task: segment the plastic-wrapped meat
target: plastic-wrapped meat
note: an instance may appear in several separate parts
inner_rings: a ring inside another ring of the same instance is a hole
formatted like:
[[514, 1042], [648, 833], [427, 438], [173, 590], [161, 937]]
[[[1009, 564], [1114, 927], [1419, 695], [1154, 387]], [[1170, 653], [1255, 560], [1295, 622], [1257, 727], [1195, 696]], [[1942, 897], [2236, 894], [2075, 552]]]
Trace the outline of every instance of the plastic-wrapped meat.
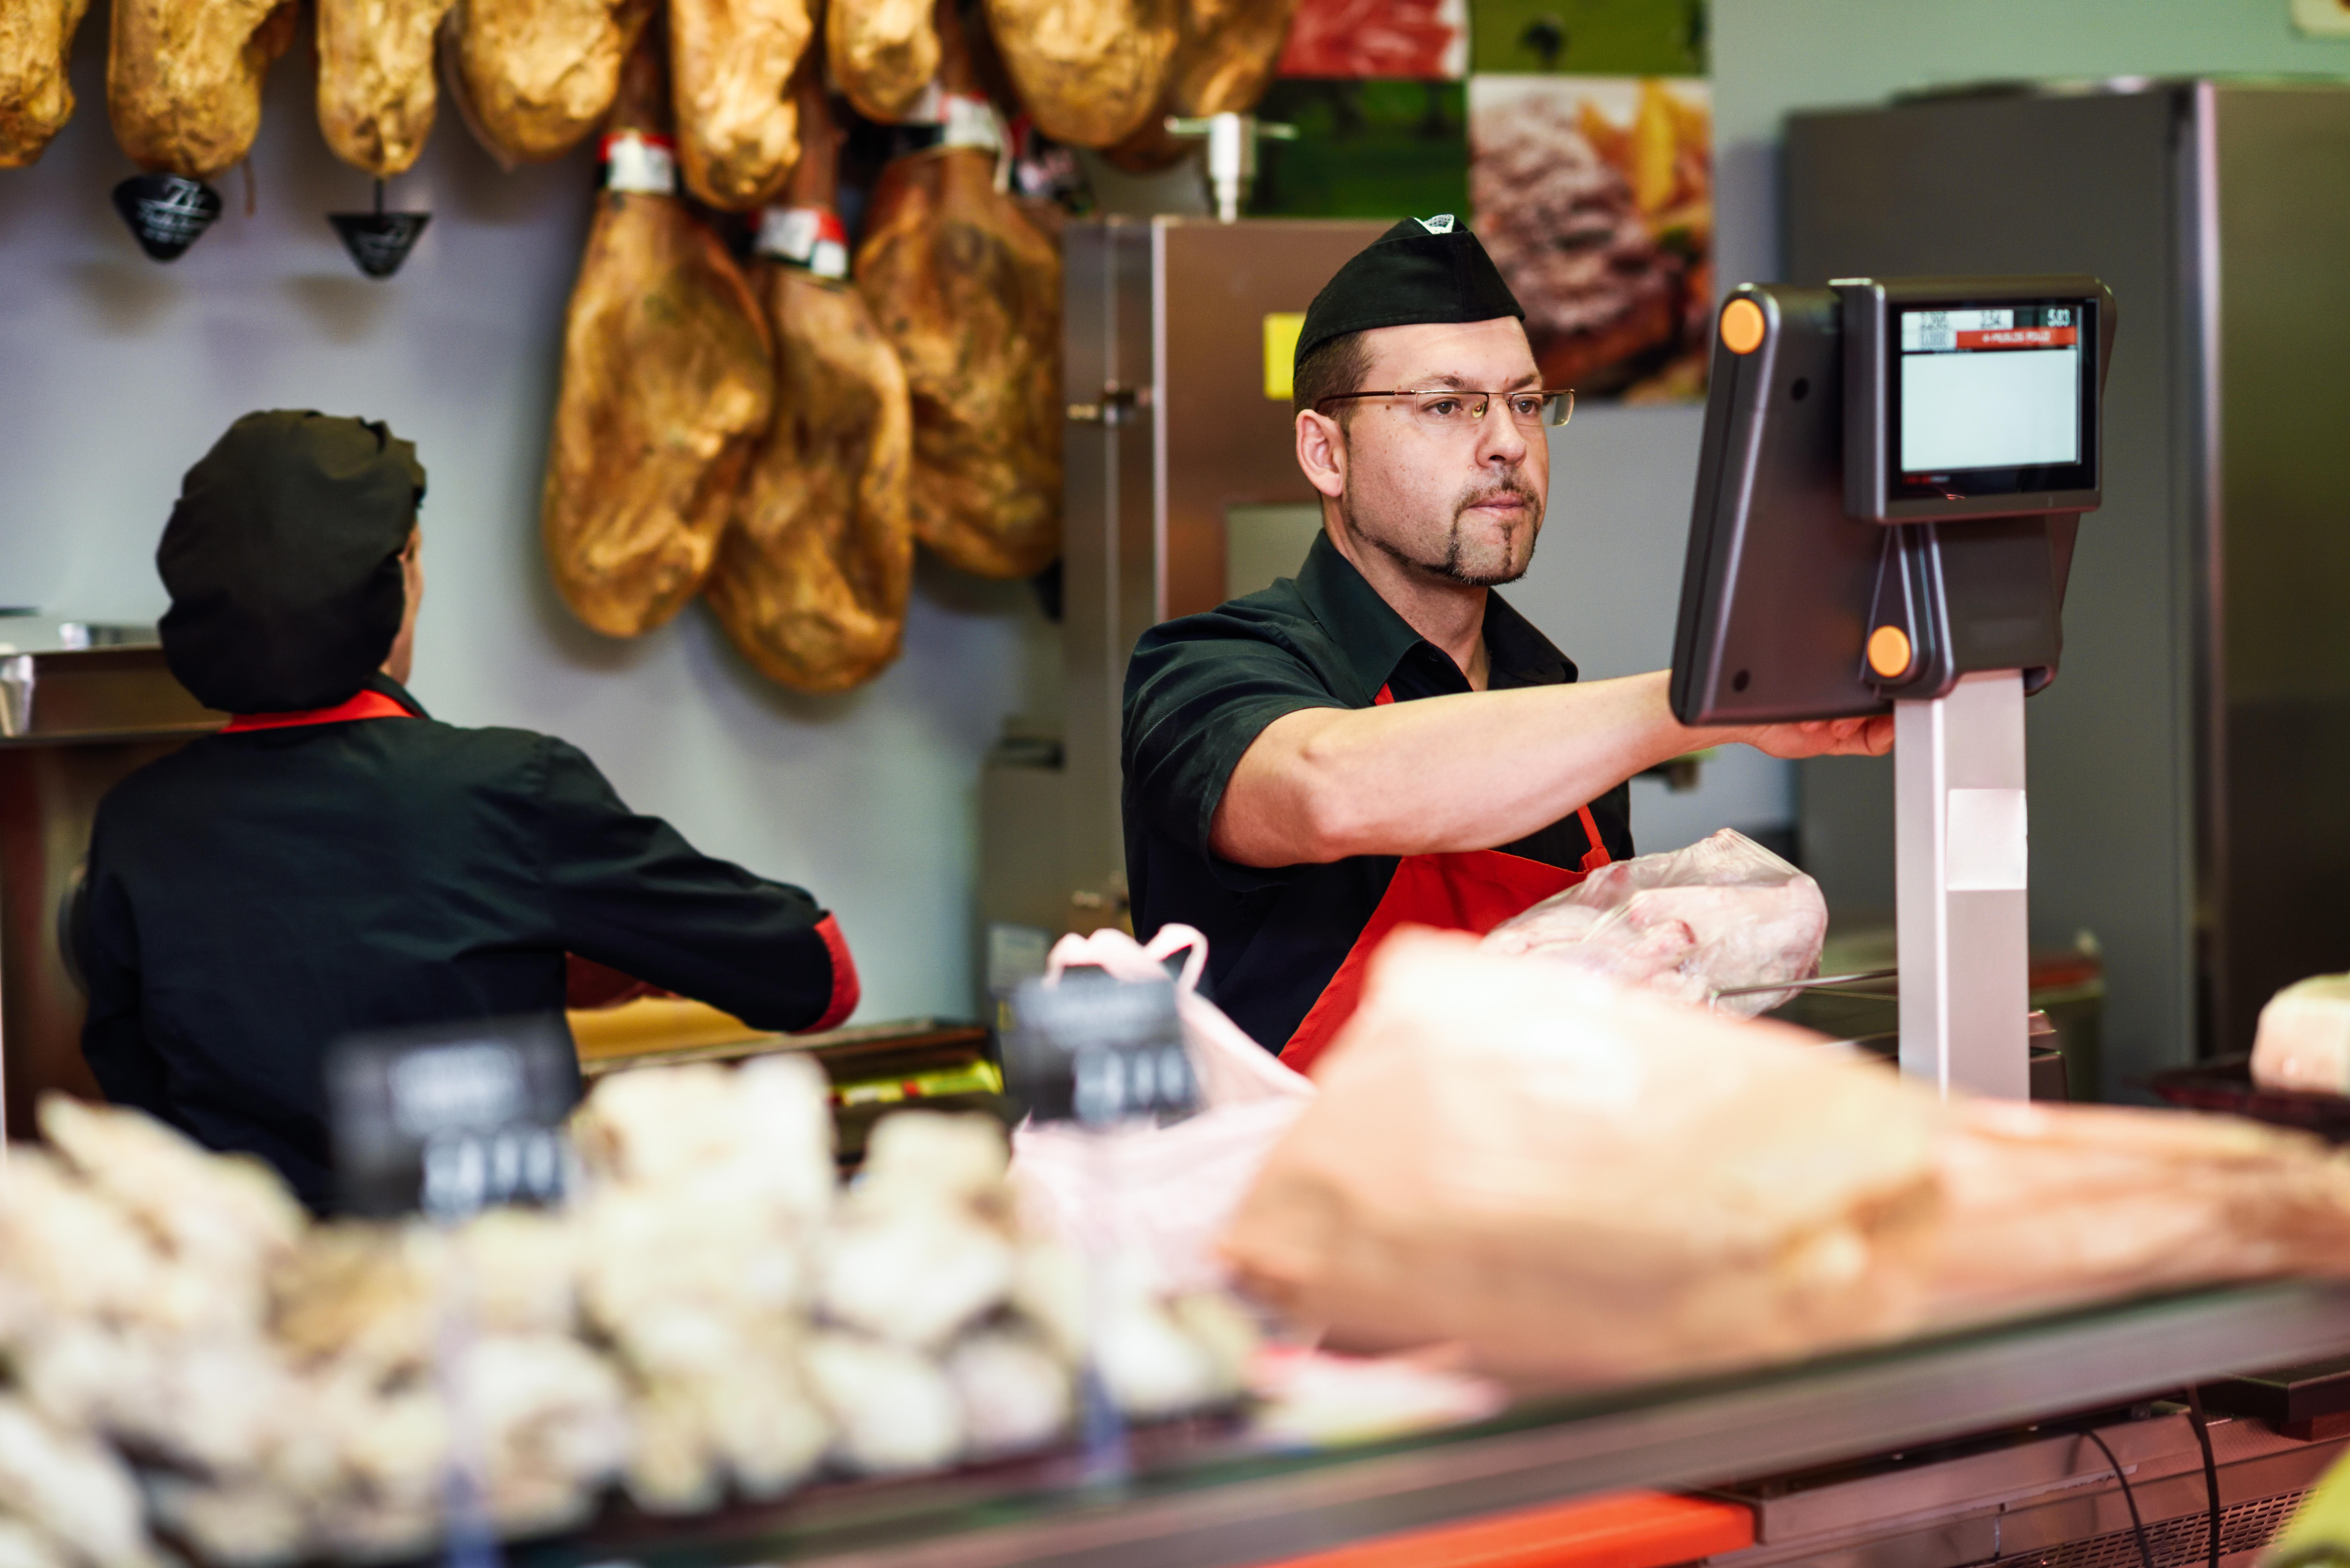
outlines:
[[[1616, 863], [1498, 927], [1484, 940], [1494, 952], [1535, 955], [1655, 991], [1685, 1003], [1705, 1006], [1720, 992], [1804, 979], [1815, 973], [1827, 927], [1825, 904], [1814, 880], [1743, 836], [1726, 829], [1686, 849]], [[1721, 999], [1720, 1010], [1751, 1017], [1782, 1002], [1787, 993], [1764, 992]]]
[[73, 37], [89, 0], [26, 0], [0, 7], [0, 169], [30, 165], [74, 112], [75, 99], [67, 76]]

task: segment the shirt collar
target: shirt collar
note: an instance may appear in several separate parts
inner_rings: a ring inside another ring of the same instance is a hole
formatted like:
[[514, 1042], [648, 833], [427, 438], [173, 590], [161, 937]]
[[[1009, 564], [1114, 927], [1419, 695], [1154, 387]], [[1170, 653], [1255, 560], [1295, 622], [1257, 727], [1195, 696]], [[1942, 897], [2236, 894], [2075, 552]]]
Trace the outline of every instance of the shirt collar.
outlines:
[[375, 691], [391, 697], [415, 717], [429, 719], [430, 715], [417, 700], [399, 682], [379, 670], [369, 677], [363, 689]]
[[[1324, 534], [1317, 535], [1295, 581], [1307, 608], [1337, 644], [1362, 687], [1357, 704], [1368, 704], [1408, 652], [1424, 641]], [[1482, 629], [1496, 686], [1555, 685], [1576, 679], [1575, 667], [1544, 636], [1495, 592], [1488, 590]]]

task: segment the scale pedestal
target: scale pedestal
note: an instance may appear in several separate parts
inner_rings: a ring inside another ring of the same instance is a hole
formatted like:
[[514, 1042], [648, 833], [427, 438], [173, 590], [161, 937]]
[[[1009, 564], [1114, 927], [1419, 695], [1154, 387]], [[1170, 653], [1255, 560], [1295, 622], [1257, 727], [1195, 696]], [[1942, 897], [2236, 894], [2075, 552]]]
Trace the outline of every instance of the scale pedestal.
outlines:
[[1940, 1091], [2024, 1099], [2029, 1092], [2027, 826], [2023, 677], [2017, 670], [1964, 675], [1942, 699], [1895, 702], [1900, 1070], [1932, 1083]]

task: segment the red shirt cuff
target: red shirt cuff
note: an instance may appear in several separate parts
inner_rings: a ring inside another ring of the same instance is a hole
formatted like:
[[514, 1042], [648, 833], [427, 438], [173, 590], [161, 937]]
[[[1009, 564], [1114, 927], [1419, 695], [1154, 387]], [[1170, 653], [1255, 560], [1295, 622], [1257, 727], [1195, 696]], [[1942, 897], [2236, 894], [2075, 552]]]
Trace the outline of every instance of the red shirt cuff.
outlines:
[[805, 1034], [837, 1028], [851, 1015], [861, 1000], [860, 983], [853, 957], [834, 917], [827, 912], [815, 928], [816, 934], [822, 940], [831, 961], [832, 991], [825, 1012], [815, 1022], [793, 1033]]

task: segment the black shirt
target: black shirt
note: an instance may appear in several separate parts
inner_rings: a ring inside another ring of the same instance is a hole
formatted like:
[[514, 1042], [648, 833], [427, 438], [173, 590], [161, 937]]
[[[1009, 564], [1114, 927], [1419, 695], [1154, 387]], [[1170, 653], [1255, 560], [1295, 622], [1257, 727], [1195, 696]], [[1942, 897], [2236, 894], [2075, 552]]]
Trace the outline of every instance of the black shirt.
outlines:
[[[1472, 690], [1451, 658], [1418, 635], [1324, 535], [1317, 537], [1296, 577], [1207, 612], [1160, 624], [1143, 633], [1126, 674], [1123, 721], [1123, 826], [1135, 934], [1145, 940], [1169, 921], [1195, 925], [1209, 940], [1208, 985], [1216, 1002], [1261, 1044], [1279, 1051], [1325, 988], [1385, 894], [1398, 858], [1373, 856], [1271, 869], [1246, 867], [1211, 854], [1209, 833], [1220, 798], [1243, 753], [1273, 721], [1299, 709], [1370, 707], [1384, 685], [1396, 701]], [[1483, 628], [1494, 691], [1575, 681], [1576, 668], [1496, 593], [1488, 593]], [[1578, 870], [1591, 846], [1578, 815], [1571, 815], [1502, 849], [1547, 865]], [[1611, 859], [1631, 857], [1627, 787], [1621, 784], [1588, 805]]]
[[[329, 1197], [329, 1155], [321, 1071], [325, 1050], [347, 1033], [391, 1026], [562, 1012], [567, 951], [718, 1006], [764, 1030], [805, 1030], [836, 1007], [835, 929], [807, 893], [698, 853], [666, 822], [630, 813], [587, 756], [560, 740], [514, 729], [464, 729], [433, 722], [392, 681], [370, 682], [416, 714], [207, 736], [138, 771], [109, 792], [96, 815], [77, 949], [90, 996], [83, 1052], [109, 1099], [144, 1108], [214, 1149], [252, 1151], [272, 1162], [315, 1208]], [[844, 946], [841, 984], [854, 992]]]

